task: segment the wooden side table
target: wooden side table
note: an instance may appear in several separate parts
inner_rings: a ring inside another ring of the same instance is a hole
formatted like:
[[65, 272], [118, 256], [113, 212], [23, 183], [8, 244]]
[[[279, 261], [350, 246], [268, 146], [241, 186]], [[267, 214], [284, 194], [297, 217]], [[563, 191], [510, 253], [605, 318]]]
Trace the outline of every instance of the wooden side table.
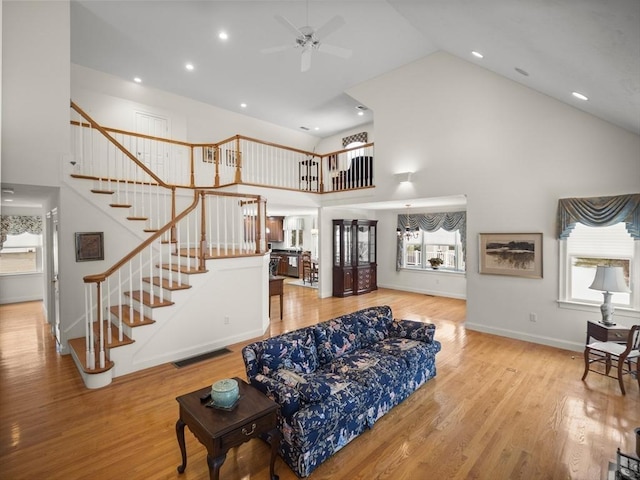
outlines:
[[219, 472], [229, 450], [256, 437], [264, 438], [271, 445], [270, 472], [270, 480], [278, 480], [278, 476], [274, 473], [274, 466], [280, 442], [280, 434], [277, 428], [277, 411], [280, 406], [241, 379], [236, 377], [239, 386], [240, 398], [236, 407], [231, 412], [205, 406], [199, 399], [210, 391], [210, 386], [175, 398], [179, 404], [179, 418], [176, 424], [176, 432], [183, 462], [176, 468], [179, 473], [185, 472], [187, 462], [184, 430], [187, 425], [192, 433], [207, 449], [207, 458], [210, 480], [219, 480]]
[[590, 338], [593, 338], [599, 341], [604, 342], [612, 341], [622, 343], [626, 342], [630, 331], [630, 329], [626, 327], [617, 325], [608, 326], [601, 323], [589, 320], [587, 323], [587, 333], [586, 344], [590, 344]]

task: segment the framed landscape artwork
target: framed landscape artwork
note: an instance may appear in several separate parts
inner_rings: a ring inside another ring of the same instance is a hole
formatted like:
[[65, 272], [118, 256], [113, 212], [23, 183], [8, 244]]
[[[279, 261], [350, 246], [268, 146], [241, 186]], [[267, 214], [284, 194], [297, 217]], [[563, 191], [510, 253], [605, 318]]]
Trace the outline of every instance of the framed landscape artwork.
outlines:
[[542, 278], [542, 233], [537, 233], [479, 233], [480, 261], [479, 272], [483, 274], [490, 274], [507, 275], [534, 278]]

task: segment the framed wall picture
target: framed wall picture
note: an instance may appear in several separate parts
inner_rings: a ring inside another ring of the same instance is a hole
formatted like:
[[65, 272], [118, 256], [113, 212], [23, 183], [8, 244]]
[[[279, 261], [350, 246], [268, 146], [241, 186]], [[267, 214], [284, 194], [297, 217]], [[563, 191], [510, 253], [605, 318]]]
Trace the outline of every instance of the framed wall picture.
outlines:
[[237, 152], [234, 150], [226, 150], [225, 153], [225, 162], [226, 166], [235, 167], [237, 166]]
[[203, 147], [203, 162], [206, 163], [214, 163], [215, 159], [215, 147], [213, 146], [205, 146], [207, 147]]
[[479, 237], [480, 259], [479, 272], [483, 274], [511, 275], [532, 278], [542, 278], [543, 271], [542, 266], [542, 233], [480, 233]]
[[75, 233], [76, 262], [104, 260], [104, 251], [103, 232], [87, 232], [83, 233]]

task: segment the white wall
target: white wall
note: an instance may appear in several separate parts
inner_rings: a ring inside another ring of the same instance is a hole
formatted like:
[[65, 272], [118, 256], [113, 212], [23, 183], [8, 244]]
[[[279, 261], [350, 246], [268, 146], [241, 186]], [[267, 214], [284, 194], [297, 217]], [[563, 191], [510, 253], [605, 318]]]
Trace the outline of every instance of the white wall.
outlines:
[[65, 1], [33, 1], [23, 2], [11, 1], [3, 3], [2, 32], [3, 40], [2, 77], [2, 182], [9, 183], [55, 186], [59, 184], [60, 159], [67, 153], [69, 144], [70, 48], [70, 22], [69, 3]]
[[[579, 350], [583, 349], [587, 319], [597, 319], [599, 314], [595, 308], [593, 314], [558, 308], [558, 244], [555, 227], [558, 198], [609, 195], [637, 192], [640, 175], [640, 137], [451, 55], [438, 53], [355, 87], [348, 92], [376, 113], [376, 199], [391, 199], [467, 194], [467, 326], [489, 332]], [[478, 234], [482, 232], [543, 232], [544, 277], [540, 280], [478, 274]], [[391, 175], [402, 171], [417, 172], [410, 190], [401, 190]], [[379, 228], [395, 229], [395, 220], [387, 219]], [[537, 323], [529, 322], [529, 312], [537, 313]]]

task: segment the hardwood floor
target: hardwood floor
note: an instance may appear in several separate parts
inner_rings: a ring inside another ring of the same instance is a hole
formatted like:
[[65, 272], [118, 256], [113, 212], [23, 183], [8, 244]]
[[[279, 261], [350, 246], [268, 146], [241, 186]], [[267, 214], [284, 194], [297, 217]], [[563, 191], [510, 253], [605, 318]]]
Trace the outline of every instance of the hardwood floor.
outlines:
[[[436, 323], [436, 337], [444, 347], [437, 357], [438, 375], [312, 473], [309, 479], [437, 479], [605, 479], [608, 462], [615, 459], [616, 447], [630, 453], [636, 448], [632, 430], [640, 425], [640, 395], [637, 384], [627, 379], [628, 394], [621, 396], [616, 380], [592, 374], [582, 383], [582, 354], [465, 330], [466, 307], [463, 301], [383, 289], [359, 297], [317, 299], [315, 289], [285, 285], [284, 319], [280, 322], [278, 300], [272, 298], [273, 318], [270, 335], [305, 326], [367, 306], [391, 304], [395, 316]], [[175, 397], [210, 384], [217, 379], [234, 376], [246, 378], [240, 351], [244, 344], [230, 346], [232, 353], [179, 369], [170, 363], [118, 378], [105, 389], [88, 390], [84, 386], [70, 356], [58, 356], [39, 302], [0, 306], [0, 478], [5, 480], [26, 479], [209, 479], [205, 450], [190, 432], [186, 433], [188, 463], [184, 475], [175, 471], [181, 459], [175, 433], [178, 408]], [[269, 448], [262, 441], [252, 441], [231, 451], [221, 470], [222, 479], [268, 479]], [[275, 465], [281, 480], [297, 478], [280, 458]]]

